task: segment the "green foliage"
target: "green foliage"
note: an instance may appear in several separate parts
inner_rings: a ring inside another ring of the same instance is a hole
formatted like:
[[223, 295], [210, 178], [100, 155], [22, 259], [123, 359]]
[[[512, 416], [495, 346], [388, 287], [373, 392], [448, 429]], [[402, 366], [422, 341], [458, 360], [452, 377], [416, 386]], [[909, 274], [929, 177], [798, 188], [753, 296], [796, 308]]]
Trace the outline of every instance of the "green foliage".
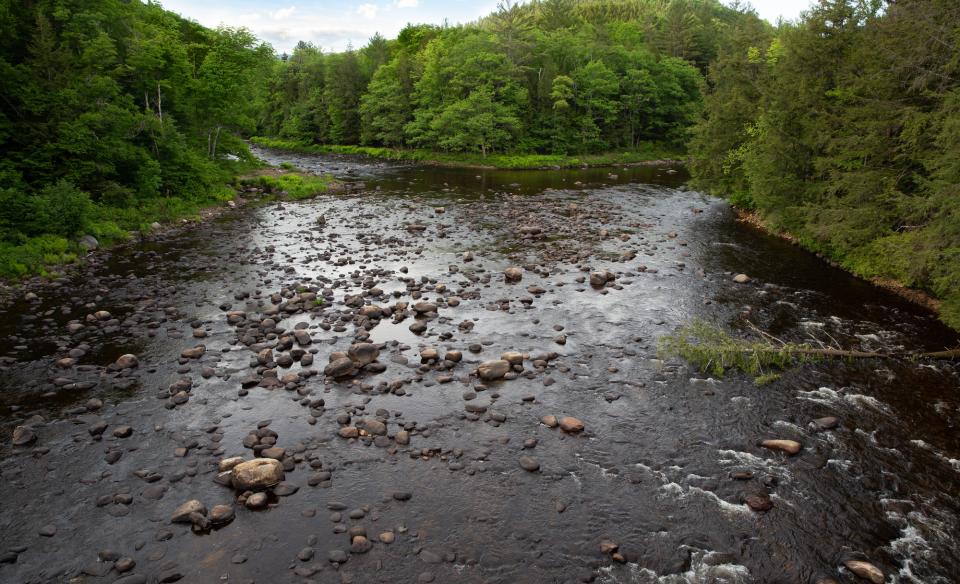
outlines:
[[690, 148], [693, 159], [691, 168], [696, 184], [730, 198], [736, 204], [756, 209], [772, 228], [787, 231], [806, 247], [824, 253], [861, 277], [893, 279], [928, 291], [943, 300], [942, 319], [960, 329], [960, 110], [960, 62], [955, 58], [960, 37], [960, 4], [946, 0], [890, 3], [881, 10], [879, 3], [848, 0], [820, 0], [797, 24], [784, 24], [774, 31], [755, 27], [745, 19], [730, 31], [709, 71], [703, 118], [696, 126]]
[[284, 194], [289, 200], [304, 200], [328, 192], [333, 181], [331, 177], [290, 173], [278, 175], [262, 175], [255, 178], [242, 180], [241, 184], [245, 186], [257, 186], [272, 194]]
[[363, 49], [328, 55], [302, 42], [289, 57], [276, 63], [262, 97], [257, 131], [263, 135], [313, 144], [403, 148], [411, 147], [448, 153], [477, 153], [483, 158], [508, 154], [563, 155], [646, 148], [651, 141], [672, 149], [682, 148], [701, 108], [702, 72], [721, 44], [722, 32], [741, 20], [759, 21], [756, 16], [725, 7], [716, 0], [547, 0], [539, 2], [503, 2], [496, 12], [474, 24], [442, 27], [410, 25], [393, 41], [376, 36]]
[[682, 154], [679, 150], [648, 143], [643, 144], [629, 151], [572, 156], [557, 154], [490, 154], [486, 156], [468, 153], [437, 152], [423, 149], [401, 149], [345, 145], [318, 145], [302, 142], [259, 137], [253, 137], [250, 142], [265, 147], [304, 153], [357, 155], [399, 161], [404, 161], [441, 166], [460, 167], [477, 167], [520, 170], [524, 169], [573, 168], [588, 166], [609, 166], [641, 163], [659, 160], [678, 160]]
[[[130, 231], [160, 221], [196, 215], [201, 207], [223, 199], [234, 172], [254, 164], [244, 143], [231, 133], [251, 130], [258, 110], [256, 80], [272, 67], [272, 51], [243, 29], [209, 30], [162, 9], [157, 3], [119, 0], [65, 0], [18, 3], [0, 0], [0, 121], [0, 276], [7, 277], [43, 272], [43, 265], [75, 259], [77, 236], [91, 233], [103, 243], [125, 239]], [[226, 161], [223, 154], [237, 155], [239, 162]]]

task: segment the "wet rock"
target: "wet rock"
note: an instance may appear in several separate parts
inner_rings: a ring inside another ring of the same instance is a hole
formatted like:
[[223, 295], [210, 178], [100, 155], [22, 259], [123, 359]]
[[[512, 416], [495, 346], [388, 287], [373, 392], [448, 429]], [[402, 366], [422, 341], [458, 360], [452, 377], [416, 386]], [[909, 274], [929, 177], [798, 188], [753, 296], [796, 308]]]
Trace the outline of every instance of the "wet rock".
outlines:
[[336, 378], [340, 378], [349, 376], [355, 374], [355, 362], [349, 358], [343, 357], [330, 362], [324, 369], [324, 374], [329, 377]]
[[832, 416], [827, 416], [829, 417], [824, 417], [813, 420], [813, 424], [816, 429], [823, 431], [835, 429], [839, 426], [839, 419]]
[[558, 420], [559, 427], [564, 431], [570, 433], [578, 433], [584, 430], [584, 426], [583, 422], [576, 418], [572, 417], [564, 417]]
[[793, 440], [779, 439], [775, 439], [773, 440], [764, 440], [760, 445], [764, 447], [773, 450], [779, 450], [791, 455], [795, 455], [801, 451], [802, 445], [798, 442]]
[[131, 571], [136, 565], [135, 559], [128, 557], [120, 557], [114, 564], [114, 568], [117, 572], [122, 574]]
[[284, 477], [283, 464], [277, 460], [258, 458], [238, 465], [232, 469], [232, 483], [234, 488], [245, 491], [249, 490], [258, 491], [271, 487], [281, 482]]
[[37, 439], [35, 432], [30, 427], [24, 426], [18, 426], [13, 430], [12, 441], [13, 446], [26, 446], [34, 443]]
[[342, 438], [348, 439], [357, 438], [360, 436], [360, 432], [357, 427], [343, 427], [338, 430], [338, 435]]
[[523, 276], [523, 270], [518, 267], [509, 267], [504, 272], [504, 277], [506, 282], [512, 283], [521, 281]]
[[618, 551], [620, 545], [610, 540], [601, 540], [600, 545], [600, 550], [602, 554], [607, 555], [613, 554], [613, 553]]
[[401, 445], [408, 445], [410, 442], [410, 437], [409, 433], [405, 430], [401, 430], [396, 433], [394, 440], [395, 439], [396, 444]]
[[748, 283], [752, 280], [751, 279], [748, 275], [744, 274], [737, 274], [734, 278], [734, 282], [738, 283], [739, 284], [744, 284]]
[[848, 569], [857, 576], [861, 578], [869, 581], [875, 584], [883, 584], [885, 580], [885, 575], [881, 570], [869, 562], [857, 560], [850, 560], [843, 563]]
[[209, 517], [210, 521], [213, 525], [224, 525], [232, 521], [235, 517], [235, 511], [233, 505], [216, 505], [211, 509]]
[[218, 468], [219, 472], [225, 472], [230, 471], [240, 464], [246, 461], [243, 457], [232, 457], [225, 459], [221, 460], [218, 464]]
[[360, 343], [352, 345], [348, 351], [348, 356], [358, 367], [362, 367], [375, 361], [379, 355], [379, 348], [375, 345], [371, 343]]
[[541, 417], [540, 421], [545, 425], [550, 428], [555, 428], [559, 426], [559, 422], [556, 416], [552, 415], [546, 415]]
[[747, 506], [752, 510], [756, 512], [765, 512], [773, 508], [773, 503], [770, 497], [765, 494], [753, 494], [745, 496], [744, 500]]
[[395, 533], [391, 531], [387, 531], [379, 534], [378, 538], [380, 542], [386, 544], [393, 544], [396, 538]]
[[600, 271], [595, 271], [590, 274], [590, 285], [595, 288], [601, 288], [605, 287], [607, 283], [615, 279], [615, 275], [607, 270], [602, 270]]
[[345, 551], [335, 549], [328, 552], [328, 558], [329, 562], [337, 564], [341, 564], [346, 563], [349, 557]]
[[130, 354], [126, 354], [121, 356], [116, 360], [115, 365], [120, 369], [124, 369], [135, 368], [139, 366], [139, 361], [136, 355]]
[[176, 509], [171, 517], [171, 521], [175, 523], [192, 523], [191, 514], [197, 513], [204, 516], [208, 513], [206, 507], [199, 500], [191, 500], [182, 504]]
[[206, 347], [203, 345], [198, 345], [190, 349], [187, 349], [181, 352], [181, 357], [185, 359], [198, 359], [204, 355], [206, 351]]
[[119, 438], [126, 438], [131, 436], [133, 432], [133, 427], [126, 425], [122, 425], [115, 428], [113, 432], [113, 436]]
[[444, 360], [456, 363], [459, 363], [462, 359], [462, 352], [457, 350], [451, 350], [446, 352], [444, 356]]
[[524, 359], [524, 354], [517, 352], [506, 352], [501, 355], [501, 360], [507, 361], [510, 365], [519, 365], [523, 363]]
[[510, 370], [510, 362], [503, 360], [492, 360], [490, 361], [486, 361], [480, 364], [477, 370], [478, 376], [485, 381], [492, 381], [502, 379]]
[[522, 468], [530, 472], [534, 472], [540, 470], [540, 463], [535, 459], [531, 457], [527, 456], [521, 456], [519, 459], [519, 463]]
[[247, 498], [245, 504], [247, 508], [254, 510], [265, 508], [268, 504], [268, 496], [262, 492], [258, 492]]

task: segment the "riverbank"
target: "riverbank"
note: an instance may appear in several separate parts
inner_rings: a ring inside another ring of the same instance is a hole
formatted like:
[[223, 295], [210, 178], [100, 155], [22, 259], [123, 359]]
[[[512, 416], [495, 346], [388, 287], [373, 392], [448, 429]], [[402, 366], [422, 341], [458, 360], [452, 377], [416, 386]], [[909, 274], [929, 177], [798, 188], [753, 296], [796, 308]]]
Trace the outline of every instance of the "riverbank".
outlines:
[[286, 168], [245, 168], [228, 184], [205, 197], [194, 199], [172, 197], [158, 198], [149, 205], [134, 209], [126, 209], [95, 205], [94, 219], [85, 231], [89, 234], [73, 240], [53, 235], [43, 235], [31, 238], [19, 245], [0, 245], [0, 304], [5, 304], [17, 294], [35, 287], [39, 287], [64, 276], [69, 269], [93, 254], [125, 245], [137, 240], [156, 238], [209, 221], [232, 209], [248, 205], [277, 200], [302, 200], [340, 189], [343, 185], [328, 176], [317, 176]]
[[757, 212], [734, 206], [733, 208], [739, 221], [767, 234], [777, 237], [809, 251], [833, 267], [843, 270], [860, 279], [892, 292], [905, 299], [929, 310], [938, 316], [941, 316], [942, 301], [926, 291], [908, 287], [901, 282], [887, 278], [873, 278], [864, 276], [851, 267], [839, 262], [820, 252], [808, 248], [797, 238], [791, 234], [773, 229], [769, 226]]
[[268, 148], [310, 154], [334, 154], [362, 156], [392, 161], [409, 162], [432, 166], [459, 168], [518, 170], [540, 170], [591, 167], [643, 165], [682, 164], [683, 153], [675, 148], [649, 143], [641, 150], [626, 152], [612, 152], [574, 156], [534, 154], [491, 154], [485, 157], [472, 154], [435, 152], [426, 150], [334, 145], [319, 145], [302, 142], [264, 137], [254, 137], [249, 140], [256, 145]]

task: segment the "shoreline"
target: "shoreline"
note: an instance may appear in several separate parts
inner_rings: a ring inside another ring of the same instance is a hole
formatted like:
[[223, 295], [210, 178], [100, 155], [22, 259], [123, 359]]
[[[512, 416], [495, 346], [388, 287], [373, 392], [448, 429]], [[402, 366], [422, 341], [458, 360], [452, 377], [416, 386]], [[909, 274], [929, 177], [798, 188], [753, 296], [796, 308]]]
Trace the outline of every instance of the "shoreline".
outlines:
[[801, 248], [817, 257], [832, 267], [839, 269], [863, 281], [893, 293], [905, 300], [928, 310], [939, 317], [941, 306], [941, 301], [928, 292], [909, 287], [898, 281], [892, 279], [878, 278], [866, 278], [852, 271], [824, 254], [807, 249], [790, 233], [776, 231], [768, 227], [756, 212], [731, 205], [738, 222], [748, 225], [764, 233], [781, 239]]
[[[249, 179], [259, 176], [269, 176], [276, 177], [288, 174], [294, 174], [279, 168], [265, 168], [255, 172], [235, 177], [236, 183], [230, 187], [236, 192], [234, 198], [227, 201], [209, 205], [200, 209], [197, 217], [181, 218], [146, 232], [130, 232], [130, 237], [89, 251], [72, 262], [49, 265], [60, 272], [46, 276], [37, 274], [31, 275], [19, 280], [0, 279], [0, 309], [6, 309], [27, 293], [49, 287], [59, 280], [71, 277], [92, 258], [132, 245], [152, 241], [157, 241], [163, 238], [176, 235], [190, 229], [199, 227], [229, 212], [264, 203], [278, 200], [294, 202], [305, 199], [276, 195], [250, 183]], [[348, 189], [347, 184], [331, 179], [326, 191], [314, 193], [313, 197], [323, 195], [342, 193]]]
[[261, 148], [305, 154], [356, 156], [378, 160], [407, 163], [431, 167], [482, 170], [525, 171], [650, 166], [686, 166], [684, 159], [671, 157], [680, 153], [655, 152], [612, 152], [580, 156], [525, 154], [491, 154], [484, 160], [471, 155], [434, 152], [414, 149], [408, 150], [393, 148], [331, 145], [318, 145], [256, 136], [249, 139], [250, 143]]

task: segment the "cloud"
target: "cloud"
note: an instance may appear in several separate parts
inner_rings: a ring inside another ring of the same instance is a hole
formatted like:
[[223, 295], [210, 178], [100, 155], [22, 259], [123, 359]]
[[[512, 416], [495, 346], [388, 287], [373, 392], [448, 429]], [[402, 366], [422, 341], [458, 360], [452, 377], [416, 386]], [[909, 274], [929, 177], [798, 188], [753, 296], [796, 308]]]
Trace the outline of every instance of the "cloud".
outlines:
[[357, 13], [365, 17], [365, 18], [372, 19], [376, 18], [379, 9], [378, 5], [366, 3], [367, 4], [361, 4], [357, 9]]
[[270, 13], [270, 17], [274, 20], [283, 20], [293, 15], [296, 10], [296, 6], [289, 6], [291, 7], [276, 10]]
[[395, 6], [399, 8], [416, 8], [419, 4], [419, 0], [395, 0]]

